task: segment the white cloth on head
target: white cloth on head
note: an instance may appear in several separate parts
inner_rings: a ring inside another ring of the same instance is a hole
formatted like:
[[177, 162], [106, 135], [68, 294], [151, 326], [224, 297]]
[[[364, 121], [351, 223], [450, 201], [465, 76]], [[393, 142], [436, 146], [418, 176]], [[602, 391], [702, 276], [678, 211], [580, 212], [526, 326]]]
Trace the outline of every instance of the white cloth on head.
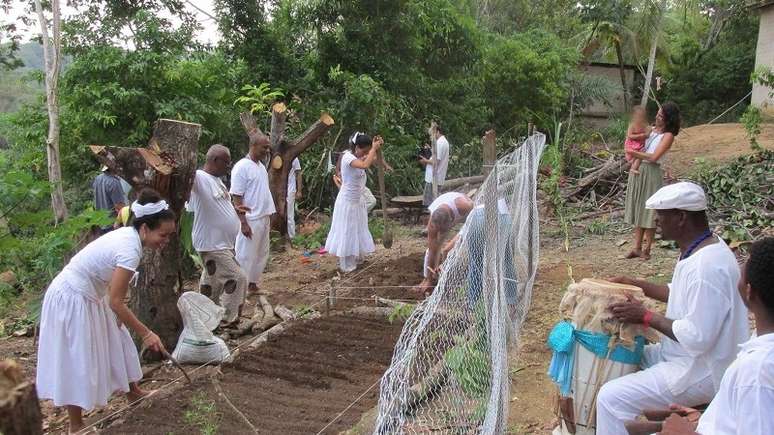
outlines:
[[362, 257], [375, 251], [374, 241], [368, 229], [368, 213], [363, 195], [366, 179], [365, 170], [356, 168], [350, 165], [356, 158], [351, 152], [347, 151], [342, 155], [341, 162], [342, 185], [335, 202], [330, 231], [327, 236], [325, 248], [329, 253], [338, 257]]
[[[646, 346], [644, 356], [647, 366], [653, 366], [640, 373], [650, 372], [671, 397], [697, 397], [696, 389], [707, 381], [711, 387], [710, 399], [717, 390], [724, 372], [735, 357], [737, 346], [749, 337], [747, 311], [737, 291], [737, 283], [740, 277], [739, 269], [734, 255], [721, 239], [698, 250], [691, 256], [678, 262], [673, 275], [665, 316], [673, 320], [672, 329], [677, 342], [663, 335], [660, 343]], [[615, 380], [616, 390], [606, 384], [601, 390], [598, 405], [598, 433], [621, 433], [611, 428], [622, 428], [624, 420], [630, 418], [630, 406], [645, 399], [636, 395], [646, 392], [638, 387], [627, 387], [626, 382], [640, 378], [632, 378], [633, 374]], [[625, 401], [618, 396], [619, 390], [629, 391]], [[688, 406], [694, 406], [702, 403], [690, 403], [686, 400], [678, 403]], [[610, 398], [604, 406], [599, 406], [604, 397]], [[621, 421], [613, 422], [610, 416], [616, 416]], [[602, 396], [607, 388], [609, 396]]]
[[231, 178], [231, 185], [230, 194], [242, 196], [242, 203], [251, 210], [246, 215], [247, 220], [255, 220], [263, 217], [272, 215], [276, 211], [269, 185], [268, 174], [262, 162], [255, 162], [247, 156], [236, 163], [232, 169]]
[[[439, 186], [444, 184], [448, 168], [450, 152], [450, 145], [445, 136], [441, 136], [436, 140], [437, 163], [438, 169], [436, 173], [437, 183]], [[425, 182], [433, 184], [433, 165], [430, 163], [425, 166]]]
[[199, 252], [207, 252], [228, 249], [234, 249], [236, 239], [240, 229], [240, 222], [232, 203], [228, 190], [221, 180], [203, 170], [197, 170], [195, 176], [187, 209], [195, 214], [192, 229], [192, 239], [194, 249]]
[[237, 237], [236, 246], [236, 257], [237, 261], [247, 277], [249, 283], [260, 285], [260, 279], [268, 260], [269, 255], [270, 235], [270, 216], [265, 216], [254, 220], [247, 220], [252, 232], [252, 238], [247, 238], [240, 232]]
[[689, 182], [679, 182], [662, 187], [646, 200], [646, 209], [663, 210], [674, 209], [690, 211], [700, 211], [707, 210], [707, 200], [703, 189], [696, 184]]
[[774, 415], [771, 411], [771, 406], [774, 402], [774, 332], [757, 337], [754, 337], [742, 345], [737, 358], [725, 372], [718, 392], [699, 420], [697, 432], [701, 434], [726, 435], [753, 435], [774, 434]]
[[160, 200], [160, 201], [153, 203], [140, 204], [138, 201], [134, 201], [131, 205], [131, 210], [136, 218], [141, 218], [145, 216], [152, 215], [168, 209], [170, 208], [165, 200]]
[[74, 405], [89, 410], [97, 406], [105, 406], [113, 392], [129, 392], [129, 383], [142, 379], [142, 373], [136, 348], [126, 327], [120, 326], [118, 319], [110, 307], [107, 296], [108, 286], [114, 270], [118, 268], [135, 271], [140, 262], [142, 248], [138, 232], [133, 227], [123, 227], [102, 236], [89, 244], [76, 254], [51, 283], [46, 292], [41, 313], [40, 334], [36, 383], [39, 399], [53, 399], [55, 406]]

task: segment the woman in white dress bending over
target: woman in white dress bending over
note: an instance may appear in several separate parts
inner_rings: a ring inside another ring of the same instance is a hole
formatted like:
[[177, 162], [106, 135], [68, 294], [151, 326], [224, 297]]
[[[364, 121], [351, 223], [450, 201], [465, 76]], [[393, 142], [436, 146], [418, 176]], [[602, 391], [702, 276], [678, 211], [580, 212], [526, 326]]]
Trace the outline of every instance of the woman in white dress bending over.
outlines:
[[375, 248], [373, 240], [368, 227], [368, 211], [362, 194], [366, 184], [366, 171], [377, 159], [377, 152], [383, 144], [382, 138], [378, 136], [373, 138], [357, 131], [349, 139], [350, 150], [346, 151], [341, 157], [341, 176], [342, 184], [335, 202], [330, 232], [327, 237], [325, 248], [331, 254], [339, 257], [339, 269], [344, 272], [351, 272], [363, 261], [365, 255], [374, 252]]
[[43, 301], [38, 351], [37, 390], [40, 399], [52, 399], [55, 406], [67, 406], [71, 434], [84, 427], [82, 411], [105, 405], [114, 392], [126, 393], [129, 401], [134, 401], [147, 394], [135, 384], [142, 376], [139, 357], [127, 327], [142, 338], [144, 346], [156, 351], [164, 350], [161, 340], [130, 311], [125, 302], [129, 284], [140, 262], [143, 248], [161, 249], [176, 230], [176, 216], [156, 191], [145, 188], [131, 207], [130, 225], [107, 233], [89, 244], [77, 253], [49, 285]]

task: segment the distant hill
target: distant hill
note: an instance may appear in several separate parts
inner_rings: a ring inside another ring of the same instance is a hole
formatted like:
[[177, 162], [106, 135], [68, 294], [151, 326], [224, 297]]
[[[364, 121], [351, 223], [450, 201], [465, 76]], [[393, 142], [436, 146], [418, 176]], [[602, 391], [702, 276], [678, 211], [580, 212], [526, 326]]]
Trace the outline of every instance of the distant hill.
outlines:
[[43, 85], [33, 80], [29, 80], [30, 73], [36, 70], [42, 71], [44, 62], [42, 45], [36, 42], [29, 42], [20, 45], [16, 55], [23, 63], [23, 66], [11, 71], [3, 71], [0, 75], [0, 113], [14, 112], [20, 108], [23, 104], [33, 102], [36, 95], [43, 93]]

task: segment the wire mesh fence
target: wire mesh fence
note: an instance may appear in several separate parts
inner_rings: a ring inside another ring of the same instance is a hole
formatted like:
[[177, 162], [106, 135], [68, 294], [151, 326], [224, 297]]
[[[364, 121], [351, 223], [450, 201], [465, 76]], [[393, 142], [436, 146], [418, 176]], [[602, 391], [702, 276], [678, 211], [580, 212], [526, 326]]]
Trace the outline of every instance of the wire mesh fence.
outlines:
[[511, 153], [499, 159], [474, 198], [475, 205], [461, 229], [459, 239], [445, 261], [436, 287], [431, 296], [419, 304], [407, 321], [396, 346], [391, 365], [382, 379], [375, 434], [412, 433], [439, 431], [446, 433], [503, 433], [507, 426], [509, 395], [509, 350], [516, 344], [530, 304], [538, 257], [538, 213], [536, 193], [538, 164], [545, 145], [545, 135], [537, 133], [529, 137]]

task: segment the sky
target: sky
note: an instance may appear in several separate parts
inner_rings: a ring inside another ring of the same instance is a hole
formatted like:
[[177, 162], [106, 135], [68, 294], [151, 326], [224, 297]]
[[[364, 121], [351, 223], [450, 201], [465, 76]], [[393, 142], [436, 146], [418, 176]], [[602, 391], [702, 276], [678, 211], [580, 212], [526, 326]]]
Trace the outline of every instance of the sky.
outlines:
[[[187, 8], [198, 20], [202, 28], [197, 38], [201, 43], [216, 43], [220, 37], [215, 21], [207, 15], [214, 15], [213, 0], [184, 0]], [[24, 14], [24, 9], [27, 2], [23, 0], [13, 0], [11, 9], [7, 17], [0, 18], [0, 22], [6, 22], [17, 21], [24, 42], [39, 35], [39, 24], [36, 18], [29, 28], [18, 22], [18, 18]], [[76, 10], [66, 5], [66, 1], [61, 2], [63, 18], [73, 14]]]

